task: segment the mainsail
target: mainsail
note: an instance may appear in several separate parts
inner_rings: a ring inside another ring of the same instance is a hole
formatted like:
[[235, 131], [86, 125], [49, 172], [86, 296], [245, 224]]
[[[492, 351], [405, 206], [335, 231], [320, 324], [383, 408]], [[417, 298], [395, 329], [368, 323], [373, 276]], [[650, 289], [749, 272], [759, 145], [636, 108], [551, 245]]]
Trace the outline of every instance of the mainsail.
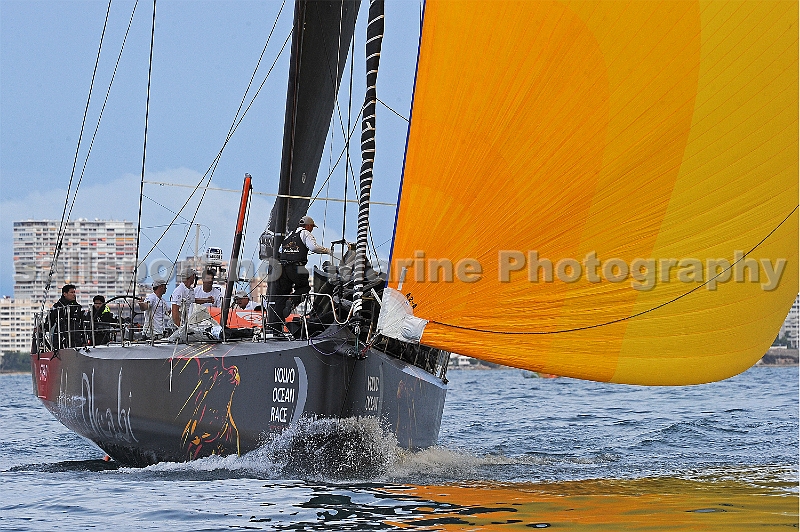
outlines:
[[402, 290], [425, 325], [420, 343], [506, 365], [591, 380], [656, 385], [703, 383], [733, 376], [754, 364], [771, 344], [798, 291], [798, 2], [642, 2], [574, 1], [464, 2], [428, 0], [425, 6], [418, 70], [392, 257], [393, 289], [403, 268], [407, 270]]
[[313, 190], [340, 82], [355, 28], [360, 0], [298, 0], [296, 4], [289, 86], [287, 100], [280, 182], [286, 183], [287, 188], [279, 192], [283, 197], [277, 198], [271, 213], [268, 229], [274, 233], [284, 233], [285, 226], [293, 230], [307, 210]]

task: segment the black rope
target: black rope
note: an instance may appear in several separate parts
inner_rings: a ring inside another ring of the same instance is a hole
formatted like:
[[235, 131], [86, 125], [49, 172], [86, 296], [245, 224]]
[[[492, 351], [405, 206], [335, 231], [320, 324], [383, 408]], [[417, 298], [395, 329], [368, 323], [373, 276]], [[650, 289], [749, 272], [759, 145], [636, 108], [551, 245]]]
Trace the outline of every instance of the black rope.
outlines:
[[[335, 104], [341, 131], [345, 145], [335, 165], [331, 169], [329, 164], [329, 173], [316, 195], [311, 200], [309, 205], [312, 205], [324, 188], [330, 182], [330, 178], [341, 159], [342, 155], [347, 153], [345, 168], [345, 182], [344, 199], [346, 200], [347, 196], [348, 183], [348, 169], [349, 171], [349, 177], [352, 181], [353, 187], [357, 194], [360, 198], [360, 191], [355, 179], [355, 174], [349, 154], [350, 140], [357, 124], [357, 120], [352, 129], [350, 127], [352, 112], [352, 82], [354, 51], [354, 39], [351, 45], [350, 91], [348, 103], [348, 125], [346, 130], [345, 127], [340, 105], [337, 97]], [[346, 202], [343, 208], [343, 219], [342, 238], [345, 239], [346, 221]], [[340, 56], [341, 36], [341, 21], [342, 17], [340, 14], [340, 23], [339, 46], [337, 49], [337, 73], [338, 71], [338, 60]], [[338, 79], [330, 70], [329, 65], [329, 77], [331, 81], [337, 88], [338, 94]], [[378, 257], [372, 237], [371, 228], [368, 228], [369, 237], [372, 242], [372, 252], [374, 252], [374, 259]], [[377, 101], [402, 118], [407, 121], [404, 117], [392, 109], [376, 97]], [[325, 47], [326, 64], [330, 65], [330, 59], [327, 47]], [[362, 114], [364, 107], [359, 110], [358, 117]], [[325, 212], [327, 218], [327, 200]], [[347, 130], [350, 130], [348, 135]]]
[[[321, 22], [320, 9], [317, 10], [317, 17], [320, 22], [319, 26], [323, 30], [322, 41], [324, 44], [323, 49], [328, 70], [329, 77], [334, 88], [334, 103], [343, 137], [346, 150], [349, 142], [349, 137], [344, 127], [339, 101], [340, 80], [338, 74], [340, 70], [342, 35], [342, 27], [344, 15], [344, 1], [340, 2], [339, 27], [337, 38], [336, 59], [336, 73], [331, 72], [330, 67], [331, 62], [328, 54], [327, 39], [324, 32], [324, 26]], [[330, 134], [329, 157], [329, 172], [328, 177], [330, 177], [332, 170], [331, 165], [332, 161], [333, 133], [335, 118], [332, 114], [329, 125]], [[323, 213], [322, 240], [324, 243], [327, 224], [327, 212], [330, 194], [326, 193], [325, 207]], [[330, 185], [329, 179], [324, 180], [328, 185], [328, 193]], [[312, 198], [309, 203], [309, 207], [312, 205], [315, 198]], [[349, 101], [352, 102], [352, 94], [349, 94]], [[324, 187], [324, 183], [320, 190]]]
[[171, 259], [171, 257], [165, 253], [162, 249], [155, 245], [153, 240], [143, 231], [140, 233], [148, 240], [152, 243], [153, 243], [155, 248], [167, 259]]
[[433, 320], [427, 320], [431, 323], [451, 328], [476, 332], [495, 334], [512, 335], [539, 335], [556, 334], [574, 332], [602, 327], [632, 319], [654, 311], [673, 303], [698, 290], [728, 271], [741, 261], [747, 257], [783, 225], [798, 209], [797, 204], [790, 213], [772, 230], [754, 246], [737, 260], [721, 271], [716, 275], [694, 288], [666, 302], [651, 308], [629, 316], [593, 325], [582, 327], [552, 331], [497, 331], [466, 327], [441, 322]]
[[[137, 224], [136, 251], [136, 257], [133, 275], [131, 282], [133, 286], [132, 292], [133, 300], [135, 303], [139, 263], [138, 259], [141, 230], [141, 223], [146, 160], [146, 150], [149, 119], [149, 110], [153, 57], [155, 26], [156, 28], [156, 4], [157, 0], [153, 0], [153, 7], [149, 56], [148, 77], [146, 96], [146, 102], [142, 162]], [[134, 305], [132, 302], [132, 310]]]
[[[155, 204], [176, 215], [180, 218], [186, 221], [188, 225], [192, 225], [190, 220], [180, 215], [180, 213], [177, 213], [168, 207], [162, 204], [146, 195], [142, 194], [143, 198], [147, 199]], [[166, 224], [158, 226], [152, 226], [153, 228], [158, 227], [169, 227], [174, 224]]]
[[80, 148], [87, 117], [95, 80], [105, 34], [109, 16], [111, 4], [111, 0], [109, 0], [103, 28], [97, 54], [83, 117], [75, 154], [63, 211], [59, 226], [59, 233], [57, 243], [54, 250], [47, 282], [45, 286], [45, 292], [42, 305], [42, 309], [51, 285], [52, 279], [61, 249], [62, 249], [64, 236], [66, 231], [65, 220], [70, 193], [75, 173]]

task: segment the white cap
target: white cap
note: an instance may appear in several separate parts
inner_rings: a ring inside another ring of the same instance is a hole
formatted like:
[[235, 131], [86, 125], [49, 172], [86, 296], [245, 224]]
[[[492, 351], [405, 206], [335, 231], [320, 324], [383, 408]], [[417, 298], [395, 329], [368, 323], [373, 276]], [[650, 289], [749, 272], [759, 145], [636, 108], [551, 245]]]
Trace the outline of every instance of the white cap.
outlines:
[[309, 216], [303, 216], [299, 221], [299, 225], [301, 226], [308, 225], [312, 225], [313, 227], [317, 227], [313, 219]]

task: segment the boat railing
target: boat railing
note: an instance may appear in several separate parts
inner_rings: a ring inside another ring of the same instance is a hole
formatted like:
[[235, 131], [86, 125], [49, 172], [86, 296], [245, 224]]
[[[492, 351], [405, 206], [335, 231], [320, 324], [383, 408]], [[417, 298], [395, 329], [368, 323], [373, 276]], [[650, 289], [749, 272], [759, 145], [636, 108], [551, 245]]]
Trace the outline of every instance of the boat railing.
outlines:
[[121, 312], [116, 323], [98, 322], [90, 317], [76, 315], [78, 311], [77, 307], [69, 306], [59, 307], [34, 314], [32, 337], [32, 353], [42, 353], [67, 348], [79, 348], [116, 343], [130, 344], [130, 340], [125, 340], [137, 328], [122, 320]]
[[[40, 354], [66, 348], [83, 348], [107, 345], [119, 345], [126, 347], [135, 344], [157, 344], [172, 343], [180, 339], [170, 337], [176, 329], [168, 329], [161, 335], [152, 334], [152, 319], [150, 334], [139, 324], [132, 319], [126, 318], [119, 312], [115, 323], [99, 322], [91, 318], [91, 310], [79, 318], [76, 314], [78, 306], [65, 306], [43, 311], [34, 316], [32, 352]], [[370, 337], [367, 342], [372, 347], [388, 355], [416, 366], [444, 380], [450, 356], [450, 352], [416, 344], [410, 344], [372, 334], [370, 326]], [[311, 307], [314, 297], [326, 298], [331, 306], [334, 322], [344, 327], [353, 316], [352, 304], [344, 318], [337, 313], [337, 303], [332, 294], [313, 292], [304, 295], [303, 300], [307, 309]], [[309, 313], [301, 314], [302, 326], [301, 339], [309, 339]], [[189, 313], [187, 308], [183, 308], [181, 324], [188, 331]], [[253, 335], [252, 341], [266, 340], [263, 327], [260, 333]], [[266, 303], [261, 308], [262, 325], [267, 318]], [[132, 296], [117, 296], [107, 302], [123, 299], [132, 299]], [[183, 334], [184, 343], [189, 341], [189, 334]], [[372, 296], [380, 303], [376, 293]]]

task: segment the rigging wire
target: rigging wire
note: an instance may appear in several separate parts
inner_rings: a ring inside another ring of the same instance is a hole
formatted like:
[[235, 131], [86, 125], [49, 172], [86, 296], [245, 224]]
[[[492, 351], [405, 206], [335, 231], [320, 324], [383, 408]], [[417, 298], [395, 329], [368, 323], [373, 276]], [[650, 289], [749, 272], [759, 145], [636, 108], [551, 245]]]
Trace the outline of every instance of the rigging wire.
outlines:
[[[330, 196], [330, 183], [329, 179], [326, 179], [327, 186], [326, 191], [326, 198], [324, 202], [322, 234], [322, 240], [324, 243], [327, 226], [327, 214], [329, 203], [328, 197]], [[329, 150], [329, 160], [328, 175], [331, 175], [332, 160], [333, 142], [333, 127], [329, 127], [330, 137]], [[313, 199], [309, 202], [309, 206], [313, 203]], [[337, 92], [337, 100], [338, 98], [338, 90]], [[333, 116], [330, 120], [333, 121]]]
[[[355, 175], [349, 153], [350, 141], [358, 123], [356, 119], [351, 129], [350, 125], [352, 114], [352, 99], [353, 70], [355, 43], [355, 39], [351, 39], [350, 63], [350, 83], [348, 99], [348, 126], [346, 131], [338, 99], [335, 99], [335, 105], [343, 138], [345, 145], [332, 170], [329, 159], [329, 174], [312, 200], [309, 205], [311, 205], [325, 186], [329, 192], [330, 178], [335, 168], [341, 160], [342, 154], [347, 153], [345, 169], [345, 183], [342, 239], [345, 239], [347, 190], [348, 186], [348, 167], [357, 197], [356, 202], [358, 202], [359, 187], [355, 184]], [[329, 75], [336, 86], [336, 94], [339, 89], [338, 82], [339, 61], [341, 56], [341, 31], [343, 15], [343, 3], [340, 12], [339, 38], [337, 50], [337, 75], [335, 76], [329, 70]], [[324, 218], [326, 221], [329, 195], [327, 192]], [[333, 130], [331, 126], [331, 152], [332, 150]], [[364, 106], [358, 112], [358, 118], [363, 113]], [[323, 242], [324, 240], [324, 226], [323, 228]], [[327, 47], [325, 50], [327, 58]], [[371, 228], [369, 230], [371, 239]], [[331, 117], [334, 123], [335, 118]], [[377, 259], [377, 250], [375, 254]]]
[[[344, 2], [340, 3], [339, 26], [336, 54], [336, 75], [331, 75], [334, 86], [334, 103], [338, 112], [339, 108], [339, 98], [340, 80], [339, 75], [341, 63], [342, 35], [342, 29], [344, 13]], [[329, 166], [328, 171], [331, 172], [333, 141], [333, 127], [335, 120], [334, 116], [331, 116], [329, 127], [330, 134], [329, 155]], [[329, 202], [326, 197], [323, 214], [322, 240], [324, 243], [327, 224], [327, 213]], [[328, 180], [328, 186], [326, 190], [326, 196], [330, 197], [330, 183]], [[330, 61], [327, 59], [326, 64], [330, 65]], [[322, 42], [328, 42], [324, 38]], [[325, 48], [326, 55], [327, 57], [327, 48]]]
[[[163, 250], [154, 244], [154, 246], [165, 258], [170, 259], [170, 256], [166, 254]], [[154, 241], [143, 231], [140, 233], [152, 243], [154, 243]], [[144, 229], [146, 228], [141, 228]]]
[[[210, 166], [196, 184], [193, 191], [178, 211], [170, 223], [170, 225], [174, 223], [189, 203], [194, 195], [201, 186], [203, 182], [212, 170], [214, 170], [221, 156], [231, 137], [241, 123], [264, 84], [274, 68], [275, 65], [282, 54], [291, 36], [291, 31], [284, 41], [282, 46], [260, 86], [259, 90], [256, 92], [247, 108], [243, 112], [233, 131], [228, 136]], [[167, 235], [168, 229], [158, 238], [157, 242], [159, 242]], [[142, 262], [147, 259], [152, 251], [152, 249], [142, 258]], [[178, 257], [188, 236], [188, 232], [178, 253]], [[195, 216], [198, 213], [196, 209]]]
[[[284, 0], [276, 17], [267, 39], [266, 43], [249, 82], [233, 120], [225, 141], [210, 169], [210, 173], [207, 171], [208, 176], [207, 185], [210, 184], [220, 160], [223, 151], [244, 117], [251, 107], [273, 69], [291, 35], [290, 33], [279, 53], [261, 84], [254, 94], [250, 102], [243, 113], [241, 111], [242, 106], [246, 100], [256, 74], [278, 22], [280, 16], [285, 5], [285, 0]], [[192, 217], [192, 223], [194, 222], [207, 192], [205, 188], [202, 193], [196, 209]], [[176, 262], [177, 262], [192, 228], [189, 228], [186, 233], [176, 255]]]
[[[345, 145], [342, 153], [347, 153], [345, 169], [345, 207], [343, 210], [343, 225], [342, 238], [345, 239], [346, 216], [346, 197], [348, 185], [348, 170], [350, 173], [350, 177], [353, 181], [353, 186], [357, 196], [357, 200], [360, 204], [360, 188], [357, 184], [355, 178], [355, 174], [350, 157], [349, 147], [352, 135], [358, 122], [356, 121], [352, 129], [350, 127], [352, 112], [352, 90], [353, 68], [355, 45], [355, 39], [352, 39], [350, 56], [351, 60], [350, 71], [350, 83], [348, 105], [348, 129], [350, 133], [346, 134], [338, 98], [334, 100]], [[342, 16], [340, 14], [339, 48], [337, 48], [337, 75], [341, 48], [341, 28]], [[374, 253], [374, 258], [377, 259], [377, 251], [375, 248], [371, 228], [368, 227], [368, 234], [371, 241]], [[329, 69], [329, 75], [337, 89], [338, 94], [338, 74], [335, 78]], [[317, 195], [318, 196], [324, 186], [329, 183], [329, 179], [333, 171], [329, 169], [329, 175], [321, 187]], [[366, 103], [359, 110], [358, 117], [362, 116]], [[389, 109], [402, 118], [404, 118], [387, 105], [383, 104]], [[327, 214], [327, 200], [326, 202], [326, 216]], [[327, 47], [325, 51], [327, 59]], [[314, 204], [312, 200], [309, 205]], [[329, 57], [327, 63], [330, 64]]]
[[784, 224], [798, 209], [800, 205], [796, 205], [788, 215], [773, 229], [763, 238], [749, 250], [738, 259], [734, 261], [726, 268], [722, 270], [713, 277], [702, 283], [690, 290], [670, 300], [650, 308], [628, 316], [593, 325], [553, 331], [498, 331], [460, 326], [432, 320], [428, 322], [455, 329], [494, 334], [515, 335], [538, 335], [557, 334], [581, 331], [602, 327], [629, 320], [654, 311], [671, 304], [691, 294], [707, 285], [729, 271], [738, 263], [744, 260], [762, 244]]
[[[337, 159], [336, 163], [334, 163], [333, 167], [315, 195], [311, 198], [310, 205], [318, 198], [326, 184], [328, 184], [330, 179], [347, 151], [349, 144], [350, 139], [354, 133], [357, 126], [359, 122], [356, 121], [350, 130], [349, 134], [346, 139], [345, 147], [341, 151]], [[363, 111], [363, 107], [359, 112], [359, 116], [362, 111]]]
[[[352, 165], [352, 161], [348, 158], [346, 164], [349, 168], [353, 186], [356, 191], [360, 194], [360, 191], [355, 179], [355, 173]], [[374, 257], [378, 265], [380, 264], [378, 258], [377, 250], [375, 247], [372, 235], [371, 225], [367, 229], [369, 238], [372, 243], [372, 250], [366, 250], [369, 252], [374, 252]], [[359, 117], [363, 113], [365, 106], [362, 107], [358, 115]], [[358, 121], [355, 121], [352, 132], [358, 124]], [[360, 204], [360, 197], [355, 201]], [[341, 238], [345, 238], [344, 233]], [[377, 202], [368, 202], [371, 204]], [[346, 169], [346, 177], [347, 175], [347, 167]], [[349, 138], [348, 143], [349, 145]]]
[[[308, 200], [315, 199], [343, 203], [345, 200], [335, 197], [317, 197], [287, 194], [279, 194], [254, 191], [251, 193], [254, 195], [269, 197], [277, 197], [293, 199], [304, 199]], [[194, 189], [196, 185], [145, 180], [145, 184], [149, 184], [182, 188], [189, 188]], [[212, 191], [227, 192], [241, 194], [241, 190], [207, 186], [209, 187], [199, 187]], [[381, 205], [385, 206], [396, 207], [397, 203], [392, 202], [369, 201], [371, 205]], [[351, 199], [346, 202], [353, 204], [357, 204], [358, 200]], [[174, 214], [176, 212], [163, 207]]]
[[[349, 134], [345, 133], [345, 128], [340, 106], [339, 107], [338, 97], [335, 101], [336, 109], [345, 145], [342, 154], [347, 153], [345, 168], [345, 203], [346, 201], [348, 184], [348, 169], [353, 183], [353, 187], [357, 194], [357, 200], [360, 193], [359, 187], [356, 183], [355, 178], [355, 174], [349, 154], [350, 140], [357, 124], [357, 120], [351, 130], [350, 125], [352, 114], [352, 87], [353, 67], [355, 44], [354, 38], [351, 42], [351, 51], [350, 56], [351, 60], [350, 71], [350, 89], [348, 103], [348, 126]], [[341, 29], [342, 17], [340, 13], [339, 47], [337, 49], [337, 73], [338, 75], [339, 62], [341, 48]], [[309, 205], [313, 204], [313, 200], [318, 196], [326, 185], [330, 185], [329, 179], [333, 172], [329, 165], [329, 174], [322, 186]], [[371, 229], [372, 228], [368, 228], [369, 238], [372, 244], [372, 251], [375, 259], [378, 259], [377, 249], [375, 247]], [[346, 217], [346, 203], [343, 212], [343, 223], [342, 238], [345, 239]], [[407, 122], [409, 121], [393, 109], [383, 102], [379, 102], [391, 111]], [[334, 76], [329, 70], [329, 75], [337, 88], [336, 92], [338, 93], [338, 76]], [[327, 219], [327, 200], [326, 198], [325, 215], [325, 219]], [[359, 111], [358, 116], [360, 117], [364, 109], [364, 105]], [[338, 165], [341, 155], [334, 167]], [[327, 47], [325, 50], [327, 58]], [[326, 63], [330, 64], [329, 59]]]
[[[278, 53], [258, 89], [253, 96], [249, 104], [239, 118], [239, 112], [241, 109], [241, 103], [234, 119], [235, 126], [230, 129], [227, 137], [222, 146], [209, 167], [198, 181], [193, 190], [184, 203], [177, 212], [166, 209], [176, 214], [154, 244], [141, 260], [141, 264], [148, 258], [157, 244], [165, 237], [169, 230], [174, 224], [178, 217], [185, 219], [180, 213], [184, 210], [207, 176], [209, 176], [207, 186], [210, 181], [214, 171], [225, 148], [230, 139], [243, 120], [275, 66], [291, 36], [291, 30]], [[243, 101], [245, 101], [253, 79], [259, 67], [261, 60], [267, 48], [275, 29], [281, 13], [285, 4], [284, 0], [274, 22], [259, 60], [247, 89], [243, 97]], [[176, 257], [175, 262], [177, 262], [192, 226], [205, 193], [205, 188], [204, 193], [190, 223], [183, 241]], [[240, 119], [236, 123], [236, 117]]]
[[138, 4], [138, 0], [136, 2], [131, 13], [126, 30], [115, 64], [114, 68], [104, 99], [89, 145], [86, 155], [83, 162], [81, 172], [73, 194], [67, 218], [69, 220], [77, 198], [78, 191], [82, 182], [90, 155], [92, 151], [95, 139], [99, 131], [99, 127], [104, 113], [117, 72], [122, 55]]
[[131, 309], [132, 317], [135, 307], [136, 293], [139, 264], [139, 247], [141, 231], [141, 224], [143, 197], [144, 180], [145, 176], [147, 139], [149, 122], [149, 112], [152, 72], [155, 28], [156, 28], [156, 4], [157, 0], [153, 0], [153, 7], [151, 31], [148, 72], [148, 78], [146, 96], [145, 121], [144, 130], [141, 174], [137, 226], [136, 249], [136, 258], [134, 266], [134, 274], [131, 280], [133, 287], [132, 291], [133, 301], [131, 304]]
[[[182, 216], [171, 209], [167, 207], [155, 200], [144, 194], [141, 195], [145, 198], [149, 200], [155, 204], [176, 215], [187, 222], [187, 224], [191, 226], [192, 224], [189, 219]], [[155, 227], [170, 227], [170, 225], [175, 225], [174, 224], [166, 224], [158, 226], [152, 226]], [[191, 186], [190, 184], [186, 186]]]
[[[345, 239], [346, 231], [346, 203], [348, 187], [348, 169], [351, 168], [350, 159], [350, 139], [349, 135], [345, 146], [346, 152], [346, 158], [344, 182], [344, 197], [345, 201], [343, 210], [341, 239]], [[352, 100], [353, 78], [354, 65], [355, 39], [353, 38], [351, 42], [349, 85], [349, 93], [347, 118], [348, 130], [350, 130], [352, 110]], [[362, 115], [360, 111], [359, 116]]]
[[111, 4], [111, 0], [109, 0], [105, 17], [105, 20], [99, 44], [87, 99], [79, 135], [74, 159], [61, 219], [59, 226], [59, 232], [56, 246], [54, 250], [47, 281], [45, 285], [44, 296], [42, 304], [43, 310], [51, 284], [60, 252], [63, 245], [63, 241], [66, 231], [65, 219], [71, 188], [75, 173], [80, 148], [92, 95], [94, 83], [97, 71], [105, 34], [108, 22]]
[[[368, 252], [374, 251], [374, 257], [377, 261], [378, 257], [373, 240], [371, 226], [368, 225], [367, 230], [369, 239], [372, 243], [372, 250], [367, 249]], [[357, 189], [359, 188], [356, 183], [354, 170], [352, 167], [352, 161], [348, 161], [350, 164], [350, 175], [353, 182], [353, 187]], [[369, 204], [376, 203], [371, 201], [370, 201]], [[362, 111], [363, 113], [363, 106]]]
[[384, 102], [378, 98], [376, 98], [377, 102], [384, 106], [387, 109], [408, 123], [409, 119], [399, 113], [391, 107]]

